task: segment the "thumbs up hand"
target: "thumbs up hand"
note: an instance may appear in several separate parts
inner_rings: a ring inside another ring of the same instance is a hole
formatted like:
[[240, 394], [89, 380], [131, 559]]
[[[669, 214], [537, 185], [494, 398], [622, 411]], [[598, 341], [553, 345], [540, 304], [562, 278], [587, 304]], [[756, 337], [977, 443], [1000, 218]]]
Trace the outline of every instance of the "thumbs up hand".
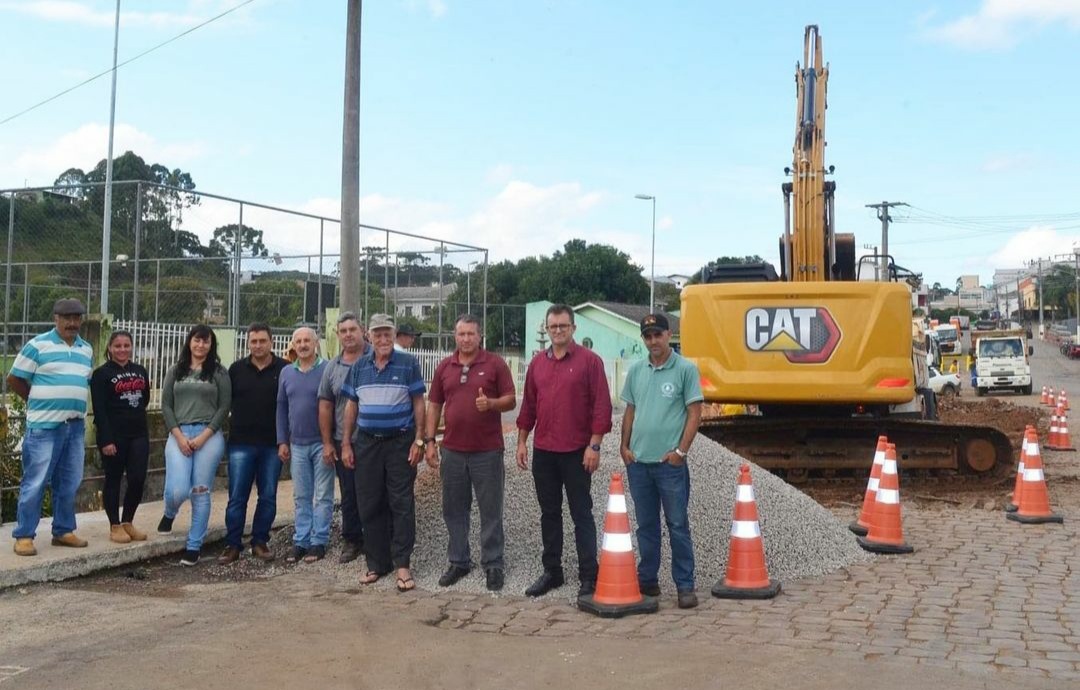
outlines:
[[485, 412], [494, 409], [491, 402], [486, 395], [482, 387], [478, 389], [478, 396], [476, 400], [476, 408], [481, 412]]

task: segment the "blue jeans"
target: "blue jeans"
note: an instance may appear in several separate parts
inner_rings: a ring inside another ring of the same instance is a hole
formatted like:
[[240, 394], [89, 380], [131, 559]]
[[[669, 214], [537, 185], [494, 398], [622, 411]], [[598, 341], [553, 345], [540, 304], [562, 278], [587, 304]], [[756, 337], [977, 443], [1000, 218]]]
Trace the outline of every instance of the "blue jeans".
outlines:
[[257, 487], [258, 497], [252, 523], [251, 544], [268, 544], [270, 530], [276, 515], [276, 494], [283, 462], [278, 458], [276, 446], [266, 446], [239, 444], [230, 444], [228, 450], [228, 473], [229, 495], [225, 516], [227, 534], [225, 543], [238, 549], [242, 549], [242, 539], [249, 499], [253, 484]]
[[638, 566], [638, 578], [642, 585], [657, 584], [661, 549], [660, 511], [662, 507], [670, 538], [672, 555], [672, 577], [679, 592], [689, 592], [695, 590], [694, 573], [694, 557], [688, 518], [688, 504], [690, 492], [690, 479], [687, 465], [675, 466], [665, 463], [646, 463], [634, 462], [627, 467], [631, 494], [634, 501], [640, 559]]
[[83, 419], [77, 419], [53, 429], [27, 429], [23, 440], [22, 455], [22, 475], [17, 505], [17, 524], [11, 535], [16, 538], [34, 538], [40, 518], [46, 485], [51, 483], [53, 521], [52, 535], [60, 536], [76, 530], [75, 497], [82, 480], [84, 465], [84, 442], [85, 424]]
[[[211, 508], [210, 493], [218, 465], [224, 453], [225, 443], [223, 434], [219, 430], [198, 450], [186, 457], [180, 450], [174, 437], [170, 434], [165, 447], [166, 472], [164, 494], [164, 513], [167, 518], [174, 518], [185, 500], [190, 497], [192, 516], [186, 546], [187, 550], [196, 551], [200, 550], [207, 531]], [[186, 438], [194, 438], [206, 428], [207, 424], [180, 424], [179, 429]]]
[[291, 462], [290, 471], [293, 484], [295, 515], [295, 527], [294, 544], [305, 549], [314, 546], [326, 546], [329, 540], [333, 508], [335, 467], [322, 462], [323, 444], [319, 442], [305, 445], [294, 444], [290, 445]]

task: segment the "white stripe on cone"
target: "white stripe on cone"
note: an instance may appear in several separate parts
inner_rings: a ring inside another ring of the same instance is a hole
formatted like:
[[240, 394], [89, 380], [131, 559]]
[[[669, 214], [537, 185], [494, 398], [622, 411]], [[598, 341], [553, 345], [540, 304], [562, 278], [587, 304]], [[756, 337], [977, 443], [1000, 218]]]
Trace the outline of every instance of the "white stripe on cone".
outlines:
[[897, 474], [897, 465], [896, 460], [886, 460], [884, 463], [882, 474]]
[[627, 513], [625, 494], [613, 494], [615, 493], [609, 495], [607, 507], [607, 512], [618, 513]]
[[890, 504], [899, 504], [899, 493], [897, 490], [889, 489], [879, 489], [876, 500], [881, 503]]
[[746, 503], [754, 501], [753, 485], [739, 485], [737, 488], [737, 492], [736, 501]]
[[1025, 469], [1023, 472], [1023, 479], [1025, 482], [1034, 481], [1043, 481], [1044, 477], [1043, 469], [1039, 468], [1037, 469]]
[[875, 454], [873, 464], [880, 465], [884, 464], [885, 458], [885, 451], [876, 451]]
[[736, 538], [747, 539], [756, 538], [761, 536], [759, 525], [757, 521], [733, 521], [732, 524], [731, 536]]
[[870, 477], [868, 484], [868, 490], [876, 492], [878, 490], [879, 486], [880, 479], [876, 477]]
[[602, 549], [611, 552], [623, 553], [632, 551], [631, 535], [624, 533], [604, 533]]

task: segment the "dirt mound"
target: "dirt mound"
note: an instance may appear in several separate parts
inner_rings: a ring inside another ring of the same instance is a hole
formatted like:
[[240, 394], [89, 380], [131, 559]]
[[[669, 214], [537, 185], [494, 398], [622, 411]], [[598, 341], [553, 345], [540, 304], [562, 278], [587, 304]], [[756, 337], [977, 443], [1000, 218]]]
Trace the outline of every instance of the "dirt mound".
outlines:
[[947, 399], [939, 399], [938, 414], [941, 421], [950, 424], [972, 424], [993, 427], [1006, 434], [1012, 442], [1015, 448], [1019, 449], [1026, 425], [1031, 424], [1036, 426], [1041, 438], [1045, 437], [1049, 427], [1049, 408], [1042, 409], [1025, 405], [1018, 405], [996, 398], [987, 398], [979, 400]]

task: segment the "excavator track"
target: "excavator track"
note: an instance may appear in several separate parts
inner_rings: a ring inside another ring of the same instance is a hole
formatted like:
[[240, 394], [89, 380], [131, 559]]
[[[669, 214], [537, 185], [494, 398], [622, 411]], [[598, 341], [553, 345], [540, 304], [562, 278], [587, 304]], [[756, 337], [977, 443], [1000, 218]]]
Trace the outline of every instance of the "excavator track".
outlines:
[[823, 418], [735, 416], [702, 420], [700, 432], [756, 464], [794, 482], [840, 479], [846, 477], [866, 477], [871, 466], [878, 436], [883, 435], [896, 445], [898, 465], [902, 474], [930, 475], [967, 484], [991, 484], [1015, 473], [1012, 443], [1004, 433], [991, 427], [899, 418]]

